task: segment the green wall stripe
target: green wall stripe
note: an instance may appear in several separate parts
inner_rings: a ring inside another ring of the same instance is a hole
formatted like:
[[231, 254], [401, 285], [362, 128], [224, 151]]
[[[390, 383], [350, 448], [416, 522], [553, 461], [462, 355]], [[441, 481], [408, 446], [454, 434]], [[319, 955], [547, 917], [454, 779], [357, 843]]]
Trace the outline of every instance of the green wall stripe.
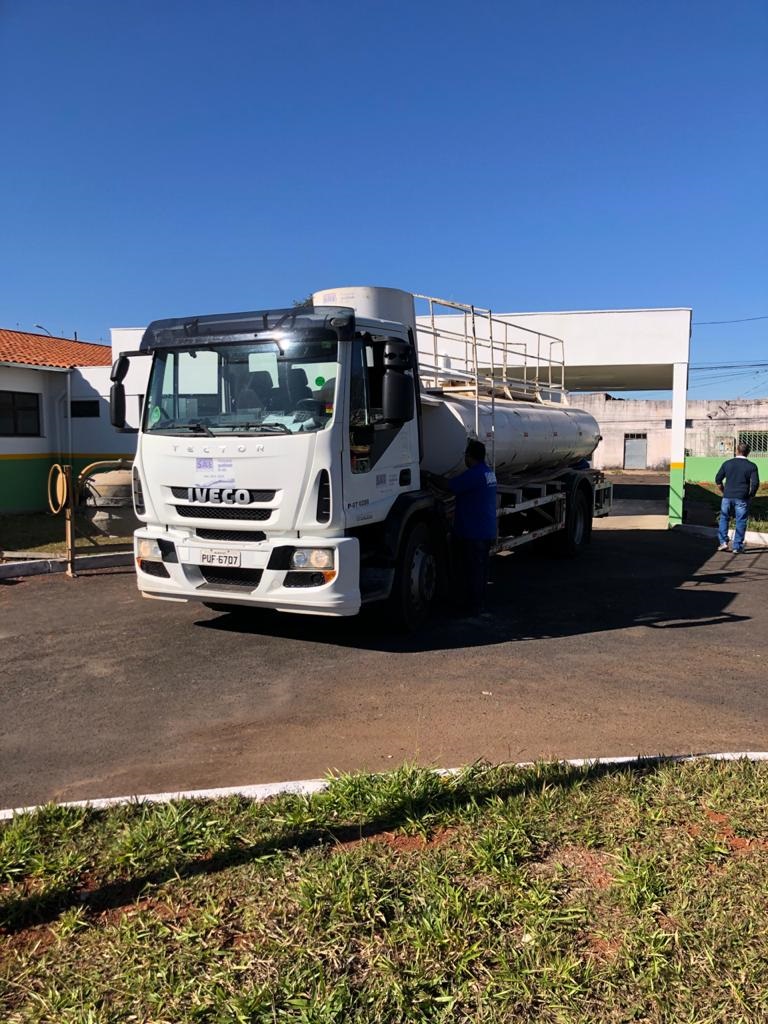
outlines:
[[[690, 482], [713, 482], [720, 467], [726, 459], [722, 457], [696, 457], [692, 456], [686, 458], [685, 473], [685, 481]], [[768, 482], [768, 456], [750, 456], [750, 460], [755, 462], [758, 467], [761, 482]]]
[[[5, 459], [0, 461], [0, 513], [30, 512], [48, 510], [47, 487], [48, 476], [51, 465], [58, 461], [57, 455], [48, 455], [45, 459], [40, 457]], [[73, 455], [72, 464], [74, 478], [91, 462], [123, 459], [130, 460], [133, 456], [120, 455], [114, 456], [94, 454]]]

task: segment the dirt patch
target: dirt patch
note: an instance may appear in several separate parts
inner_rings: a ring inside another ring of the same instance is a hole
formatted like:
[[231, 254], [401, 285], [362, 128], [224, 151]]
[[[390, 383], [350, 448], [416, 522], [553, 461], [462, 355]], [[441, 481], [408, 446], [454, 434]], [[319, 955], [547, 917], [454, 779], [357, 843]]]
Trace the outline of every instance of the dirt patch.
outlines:
[[708, 808], [704, 808], [705, 817], [716, 826], [717, 836], [726, 844], [731, 852], [737, 854], [745, 854], [756, 851], [768, 851], [768, 840], [755, 837], [747, 838], [736, 835], [734, 831], [729, 818], [726, 814], [714, 811]]
[[0, 929], [0, 964], [10, 953], [36, 954], [43, 951], [56, 942], [56, 934], [48, 925], [38, 925], [26, 928], [14, 933], [7, 933], [4, 929]]
[[662, 912], [657, 915], [657, 923], [660, 930], [667, 932], [671, 934], [677, 932], [680, 928], [679, 922], [674, 917]]
[[408, 853], [440, 847], [450, 841], [458, 829], [454, 828], [441, 828], [428, 836], [386, 831], [337, 843], [334, 847], [334, 851], [346, 850], [365, 845], [375, 844], [384, 845], [399, 853]]
[[579, 846], [562, 847], [547, 858], [552, 864], [561, 865], [580, 878], [594, 889], [603, 890], [610, 888], [613, 883], [613, 876], [610, 870], [612, 858], [604, 852]]
[[599, 935], [592, 933], [585, 934], [585, 952], [586, 956], [596, 960], [607, 962], [612, 962], [617, 958], [622, 946], [622, 940], [618, 937], [614, 936], [609, 938], [603, 935]]

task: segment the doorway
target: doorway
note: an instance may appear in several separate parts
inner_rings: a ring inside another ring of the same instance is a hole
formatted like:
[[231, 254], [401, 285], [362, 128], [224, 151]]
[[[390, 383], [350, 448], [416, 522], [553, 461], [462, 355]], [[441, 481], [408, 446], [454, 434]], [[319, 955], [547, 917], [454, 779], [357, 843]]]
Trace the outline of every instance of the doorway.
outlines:
[[624, 435], [624, 461], [623, 465], [624, 469], [647, 469], [647, 433], [628, 433]]

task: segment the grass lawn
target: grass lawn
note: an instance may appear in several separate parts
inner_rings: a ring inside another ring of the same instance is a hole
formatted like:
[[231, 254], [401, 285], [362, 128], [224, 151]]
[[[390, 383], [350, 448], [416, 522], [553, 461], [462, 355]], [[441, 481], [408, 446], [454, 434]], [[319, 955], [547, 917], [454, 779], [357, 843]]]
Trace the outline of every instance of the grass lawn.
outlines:
[[701, 762], [575, 769], [549, 764], [528, 769], [476, 766], [449, 778], [406, 766], [386, 776], [339, 776], [327, 792], [310, 797], [285, 796], [260, 804], [242, 800], [126, 806], [102, 811], [50, 807], [0, 827], [0, 1016], [3, 1021], [93, 1024], [100, 1022], [306, 1022], [450, 1022], [586, 1024], [627, 1021], [750, 1024], [768, 1018], [768, 764]]
[[[65, 520], [63, 514], [57, 516], [44, 512], [19, 515], [0, 515], [0, 551], [19, 551], [62, 554], [66, 552], [65, 535]], [[81, 514], [76, 514], [76, 549], [96, 549], [114, 545], [132, 545], [132, 535], [124, 537], [107, 537], [95, 531], [87, 517]]]
[[[687, 502], [692, 502], [712, 510], [712, 525], [716, 526], [719, 519], [721, 496], [715, 485], [711, 483], [686, 483], [685, 488], [685, 498]], [[751, 503], [748, 529], [759, 532], [768, 532], [768, 483], [761, 483], [757, 495]]]

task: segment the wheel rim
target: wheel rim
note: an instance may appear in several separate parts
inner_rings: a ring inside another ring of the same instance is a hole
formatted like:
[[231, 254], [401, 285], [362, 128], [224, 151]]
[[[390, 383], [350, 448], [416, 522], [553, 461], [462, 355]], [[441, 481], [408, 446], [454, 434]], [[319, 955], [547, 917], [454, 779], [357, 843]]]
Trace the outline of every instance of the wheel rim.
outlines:
[[586, 517], [584, 511], [583, 502], [578, 501], [574, 510], [574, 516], [572, 536], [574, 545], [578, 546], [582, 544], [584, 539], [586, 522]]
[[428, 607], [434, 597], [436, 589], [436, 570], [435, 559], [431, 551], [419, 545], [414, 551], [409, 574], [409, 603], [414, 610], [420, 611]]

